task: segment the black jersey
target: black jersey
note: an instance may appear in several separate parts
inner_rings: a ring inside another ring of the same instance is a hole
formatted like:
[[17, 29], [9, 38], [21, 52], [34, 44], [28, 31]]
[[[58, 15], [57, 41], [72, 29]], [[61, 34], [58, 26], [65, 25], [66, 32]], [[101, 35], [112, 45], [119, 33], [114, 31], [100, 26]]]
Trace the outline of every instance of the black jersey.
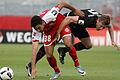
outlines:
[[[83, 28], [88, 28], [86, 27], [95, 28], [96, 27], [96, 23], [99, 16], [101, 16], [101, 14], [96, 11], [92, 9], [83, 9], [85, 10], [80, 10], [84, 12], [85, 16], [83, 17], [79, 17], [78, 22], [77, 20], [78, 24], [72, 23], [70, 25], [77, 25], [78, 27], [78, 25], [82, 27]], [[65, 16], [75, 16], [73, 12], [68, 12], [70, 13], [65, 13]], [[74, 27], [75, 27], [76, 26], [74, 26]]]

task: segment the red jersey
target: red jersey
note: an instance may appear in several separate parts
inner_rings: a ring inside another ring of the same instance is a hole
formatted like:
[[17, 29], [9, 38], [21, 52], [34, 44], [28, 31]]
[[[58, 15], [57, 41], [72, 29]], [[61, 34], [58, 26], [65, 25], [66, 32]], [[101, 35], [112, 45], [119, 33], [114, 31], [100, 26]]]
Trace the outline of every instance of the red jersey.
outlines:
[[[44, 32], [44, 46], [48, 46], [54, 43], [55, 41], [55, 36], [58, 29], [61, 23], [65, 18], [65, 16], [59, 13], [59, 9], [60, 11], [59, 7], [56, 6], [54, 7], [50, 10], [46, 10], [39, 14], [39, 16], [43, 19], [41, 20], [45, 21], [46, 25], [45, 23]], [[60, 34], [60, 38], [64, 38], [62, 37], [66, 36], [70, 35], [70, 31], [69, 26], [65, 26], [61, 32]]]
[[[59, 9], [60, 11], [59, 7], [56, 6], [54, 7], [50, 10], [46, 10], [39, 14], [39, 16], [43, 19], [41, 20], [45, 21], [46, 25], [45, 28], [47, 29], [51, 26], [47, 26], [52, 22], [55, 21], [58, 14], [59, 14]], [[33, 27], [32, 30], [32, 41], [35, 42], [37, 41], [38, 43], [38, 41], [41, 42], [42, 36], [40, 32], [37, 32]]]

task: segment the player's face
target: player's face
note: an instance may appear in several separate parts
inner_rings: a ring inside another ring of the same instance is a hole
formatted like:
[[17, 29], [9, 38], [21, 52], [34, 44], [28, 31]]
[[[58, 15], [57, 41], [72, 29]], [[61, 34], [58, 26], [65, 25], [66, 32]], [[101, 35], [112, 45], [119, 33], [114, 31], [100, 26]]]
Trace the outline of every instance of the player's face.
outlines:
[[97, 31], [104, 29], [105, 27], [105, 26], [102, 21], [98, 21], [96, 24], [96, 30], [99, 30]]
[[44, 28], [44, 25], [42, 24], [38, 24], [35, 28], [35, 30], [39, 32], [43, 32]]

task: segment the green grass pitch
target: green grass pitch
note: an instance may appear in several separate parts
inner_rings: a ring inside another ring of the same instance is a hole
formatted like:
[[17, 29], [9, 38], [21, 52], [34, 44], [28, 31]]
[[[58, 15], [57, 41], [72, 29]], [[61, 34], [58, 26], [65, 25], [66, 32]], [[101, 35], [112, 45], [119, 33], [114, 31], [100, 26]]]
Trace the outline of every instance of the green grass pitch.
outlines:
[[[60, 68], [61, 68], [62, 74], [58, 80], [120, 80], [120, 51], [117, 51], [115, 48], [111, 47], [103, 47], [105, 46], [99, 47], [93, 47], [93, 48], [89, 50], [85, 50], [77, 52], [78, 54], [79, 61], [83, 68], [84, 67], [86, 69], [87, 75], [86, 75], [88, 79], [85, 78], [81, 76], [80, 75], [75, 69], [73, 65], [73, 62], [68, 54], [66, 56], [65, 60], [65, 64], [63, 65], [61, 65], [58, 58], [58, 54], [56, 49], [59, 48], [57, 47], [62, 45], [59, 45], [55, 47], [54, 54], [57, 59], [57, 62]], [[25, 66], [28, 61], [31, 60], [31, 45], [29, 44], [0, 44], [0, 68], [6, 66], [7, 66], [11, 67], [14, 71], [14, 79], [12, 80], [29, 80], [26, 73]], [[38, 62], [37, 67], [37, 76], [35, 80], [49, 80], [50, 76], [53, 72], [52, 68], [48, 65], [46, 58], [45, 57], [40, 61]]]

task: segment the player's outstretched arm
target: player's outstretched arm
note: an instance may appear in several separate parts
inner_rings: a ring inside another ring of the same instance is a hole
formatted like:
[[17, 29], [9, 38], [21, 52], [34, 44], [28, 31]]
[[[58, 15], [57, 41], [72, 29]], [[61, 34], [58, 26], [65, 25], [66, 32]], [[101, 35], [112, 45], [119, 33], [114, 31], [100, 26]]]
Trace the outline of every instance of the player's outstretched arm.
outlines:
[[36, 74], [36, 65], [35, 64], [36, 60], [36, 56], [39, 44], [39, 42], [32, 42], [32, 67], [31, 78], [35, 78]]
[[60, 2], [59, 2], [58, 6], [60, 9], [61, 11], [62, 8], [66, 8], [71, 10], [72, 11], [77, 15], [80, 16], [84, 16], [84, 12], [82, 12], [82, 11], [78, 9], [66, 2], [62, 1]]
[[115, 43], [114, 38], [113, 28], [112, 25], [109, 25], [108, 27], [108, 31], [110, 35], [111, 41], [113, 46], [117, 48], [119, 50], [120, 50], [120, 46], [119, 48], [118, 45]]
[[69, 25], [71, 23], [77, 23], [79, 16], [67, 16], [61, 23], [57, 31], [56, 38], [58, 41], [59, 39], [60, 33], [64, 26]]

